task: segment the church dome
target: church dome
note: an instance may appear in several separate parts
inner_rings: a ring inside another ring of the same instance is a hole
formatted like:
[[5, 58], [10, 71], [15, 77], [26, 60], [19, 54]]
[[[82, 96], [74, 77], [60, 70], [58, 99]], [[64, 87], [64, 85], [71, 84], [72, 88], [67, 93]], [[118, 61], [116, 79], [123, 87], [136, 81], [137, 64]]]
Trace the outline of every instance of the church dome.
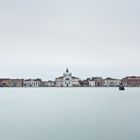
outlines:
[[67, 68], [65, 73], [62, 74], [65, 76], [71, 76], [73, 74], [69, 72], [68, 68]]

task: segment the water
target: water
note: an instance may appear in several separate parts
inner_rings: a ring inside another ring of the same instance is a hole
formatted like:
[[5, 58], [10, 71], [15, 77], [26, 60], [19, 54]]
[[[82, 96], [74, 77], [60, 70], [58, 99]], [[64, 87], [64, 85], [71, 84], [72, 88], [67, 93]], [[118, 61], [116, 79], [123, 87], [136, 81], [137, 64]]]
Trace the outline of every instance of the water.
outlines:
[[0, 140], [140, 140], [140, 88], [128, 88], [124, 91], [120, 91], [116, 88], [0, 88]]

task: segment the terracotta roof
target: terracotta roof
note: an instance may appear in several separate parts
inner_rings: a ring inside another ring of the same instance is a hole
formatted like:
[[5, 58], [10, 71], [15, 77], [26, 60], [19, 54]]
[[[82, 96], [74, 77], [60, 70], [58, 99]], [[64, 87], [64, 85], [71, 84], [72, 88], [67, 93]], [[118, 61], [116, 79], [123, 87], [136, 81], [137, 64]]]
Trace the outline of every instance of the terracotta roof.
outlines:
[[6, 78], [4, 79], [5, 78], [1, 79], [0, 78], [0, 82], [7, 80], [10, 80]]

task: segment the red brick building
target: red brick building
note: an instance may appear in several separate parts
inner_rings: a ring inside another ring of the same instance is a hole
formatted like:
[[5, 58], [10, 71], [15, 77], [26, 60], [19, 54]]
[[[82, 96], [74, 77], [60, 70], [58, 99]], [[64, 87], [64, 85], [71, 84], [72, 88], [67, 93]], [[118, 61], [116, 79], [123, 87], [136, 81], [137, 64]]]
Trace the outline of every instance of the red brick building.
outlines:
[[128, 76], [126, 77], [121, 80], [124, 86], [131, 87], [140, 87], [140, 76]]
[[6, 79], [0, 79], [0, 87], [9, 87], [9, 79], [8, 78]]

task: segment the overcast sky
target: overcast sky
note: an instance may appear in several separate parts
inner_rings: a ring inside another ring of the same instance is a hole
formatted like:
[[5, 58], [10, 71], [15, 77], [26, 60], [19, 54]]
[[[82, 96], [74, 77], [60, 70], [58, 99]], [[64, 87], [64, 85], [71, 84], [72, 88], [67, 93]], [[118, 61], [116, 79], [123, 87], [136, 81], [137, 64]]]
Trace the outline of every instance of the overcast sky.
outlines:
[[57, 76], [61, 76], [68, 66], [73, 75], [75, 76], [83, 78], [95, 76], [100, 76], [105, 77], [110, 76], [118, 78], [128, 75], [140, 75], [140, 0], [0, 0], [0, 67], [0, 77], [23, 78], [32, 78], [39, 77], [46, 80], [49, 79], [53, 79]]

